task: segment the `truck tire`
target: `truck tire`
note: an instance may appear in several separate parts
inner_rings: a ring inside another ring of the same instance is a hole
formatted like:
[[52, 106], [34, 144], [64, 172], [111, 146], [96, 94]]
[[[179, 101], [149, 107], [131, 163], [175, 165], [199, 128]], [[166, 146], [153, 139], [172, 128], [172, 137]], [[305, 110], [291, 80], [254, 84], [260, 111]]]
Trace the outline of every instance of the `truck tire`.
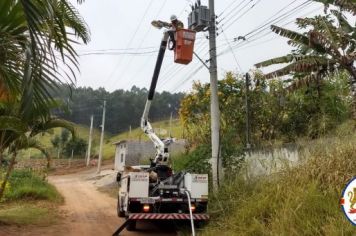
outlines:
[[123, 212], [121, 208], [120, 197], [118, 197], [117, 210], [118, 217], [125, 217], [125, 213], [124, 210]]
[[194, 225], [197, 229], [200, 229], [204, 227], [205, 226], [205, 222], [203, 221], [196, 221], [195, 220]]
[[136, 229], [136, 220], [132, 220], [127, 224], [126, 229], [128, 231], [135, 231]]

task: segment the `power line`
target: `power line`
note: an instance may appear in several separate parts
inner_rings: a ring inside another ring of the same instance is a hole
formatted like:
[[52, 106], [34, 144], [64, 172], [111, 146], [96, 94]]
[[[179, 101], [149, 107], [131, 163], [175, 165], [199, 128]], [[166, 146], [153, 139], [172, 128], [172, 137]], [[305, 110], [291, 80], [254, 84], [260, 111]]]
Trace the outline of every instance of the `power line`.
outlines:
[[[219, 22], [220, 23], [224, 20], [229, 16], [236, 10], [245, 2], [248, 0], [244, 0], [239, 3], [241, 4], [239, 4], [229, 11], [230, 12], [226, 14]], [[226, 10], [230, 8], [230, 6], [231, 6], [235, 3], [237, 2], [235, 1], [232, 2], [224, 9], [222, 13], [221, 13], [216, 17], [220, 18]], [[253, 1], [254, 0], [249, 0], [249, 1], [245, 6], [249, 4], [249, 3]], [[244, 8], [243, 6], [242, 10]]]
[[[315, 12], [321, 9], [323, 7], [319, 7], [315, 9], [314, 9], [303, 15], [303, 17]], [[262, 38], [274, 32], [271, 31], [266, 33], [257, 39], [255, 39], [247, 43], [250, 43]], [[234, 49], [235, 50], [242, 47], [246, 45], [246, 42], [245, 44], [241, 43], [241, 44], [235, 46]], [[295, 20], [295, 19], [292, 20], [282, 25], [282, 27], [286, 27], [285, 26], [290, 24], [296, 21]], [[223, 51], [217, 56], [221, 56], [229, 52], [229, 50], [227, 49]], [[266, 43], [266, 41], [263, 42], [255, 45], [251, 45], [251, 47], [253, 46], [257, 46], [261, 44]], [[273, 39], [268, 40], [270, 41]]]
[[[175, 63], [173, 61], [171, 65], [170, 63], [170, 69], [166, 68], [168, 69], [164, 71], [161, 77], [162, 77], [162, 79], [159, 83], [159, 88], [161, 88], [164, 84], [165, 86], [167, 82], [170, 81], [171, 77], [170, 76], [171, 74], [175, 75], [176, 74], [182, 69], [182, 65], [178, 65]], [[201, 45], [198, 50], [199, 50], [206, 47], [208, 45]], [[199, 51], [198, 53], [200, 53]]]
[[[272, 23], [277, 23], [285, 19], [296, 12], [296, 11], [301, 10], [303, 6], [307, 4], [306, 3], [311, 1], [307, 1], [292, 10], [287, 12], [276, 18], [274, 18], [277, 15], [286, 9], [294, 3], [297, 1], [295, 0], [283, 8], [278, 11], [273, 15], [266, 20], [269, 20], [268, 22], [261, 25], [256, 28], [248, 33], [248, 35], [252, 35], [247, 39], [251, 39], [256, 37], [264, 31], [268, 29], [270, 27], [264, 28], [264, 27]], [[198, 68], [190, 70], [190, 72], [186, 74], [187, 78], [182, 82], [177, 83], [173, 86], [174, 92], [193, 76], [197, 74], [203, 67], [202, 66], [198, 66]], [[179, 73], [168, 73], [170, 72], [174, 72], [171, 70], [175, 67], [173, 65], [173, 68], [165, 72], [168, 74], [173, 74], [173, 76], [169, 77], [167, 77], [163, 76], [164, 80], [162, 81], [164, 85], [168, 82], [174, 79]], [[229, 41], [225, 36], [226, 43], [222, 45], [218, 46], [221, 47], [227, 45], [228, 45], [228, 49], [225, 50], [221, 53], [218, 55], [224, 55], [226, 52], [231, 51], [231, 52], [234, 50], [231, 45]], [[262, 37], [258, 37], [252, 41], [247, 42], [243, 42], [235, 46], [235, 50], [239, 47], [243, 46], [260, 39]], [[238, 17], [240, 18], [249, 11], [253, 8], [252, 6], [241, 15]], [[182, 68], [177, 66], [174, 70], [176, 72], [180, 70]], [[254, 4], [255, 5], [259, 3], [259, 1]], [[265, 38], [265, 35], [261, 36]], [[268, 32], [271, 33], [273, 32]], [[203, 49], [205, 48], [204, 46]], [[178, 87], [176, 86], [179, 85]]]
[[147, 46], [149, 47], [133, 48], [116, 48], [104, 49], [100, 49], [84, 50], [79, 50], [76, 52], [80, 53], [84, 53], [97, 52], [110, 52], [121, 51], [138, 50], [157, 49], [156, 48], [158, 47], [152, 46]]
[[[130, 81], [136, 82], [137, 81], [138, 73], [139, 75], [141, 71], [142, 72], [144, 68], [146, 68], [148, 64], [149, 60], [148, 58], [143, 64], [142, 69], [142, 70], [137, 70], [137, 72], [131, 77]], [[167, 0], [165, 0], [156, 15], [156, 18], [158, 18], [161, 12], [166, 4]], [[182, 15], [184, 11], [187, 7], [189, 3], [188, 0], [186, 4], [184, 7], [181, 11], [179, 16], [181, 16]]]
[[[148, 4], [144, 13], [142, 17], [139, 22], [139, 23], [134, 32], [130, 40], [129, 40], [127, 45], [126, 48], [129, 48], [132, 43], [134, 38], [135, 38], [137, 33], [143, 22], [153, 2], [154, 1], [149, 1], [149, 4]], [[115, 73], [120, 64], [120, 59], [104, 83], [108, 82]]]
[[[261, 0], [259, 0], [256, 2], [249, 8], [245, 11], [239, 16], [236, 18], [230, 18], [233, 19], [233, 23], [232, 21], [228, 26], [225, 27], [225, 31], [226, 30], [232, 26], [234, 24], [240, 19], [253, 9], [255, 6], [261, 2]], [[220, 27], [222, 27], [228, 22], [230, 21], [228, 21], [226, 22]]]
[[[255, 37], [265, 31], [270, 29], [270, 25], [272, 24], [276, 24], [284, 20], [285, 20], [296, 13], [297, 12], [301, 12], [299, 11], [303, 10], [313, 3], [310, 2], [312, 1], [307, 1], [301, 4], [289, 11], [285, 13], [280, 16], [276, 17], [275, 19], [271, 20], [266, 24], [265, 23], [263, 28], [259, 27], [251, 31], [243, 37], [246, 40], [237, 45], [234, 46], [236, 46], [249, 43], [256, 41], [269, 34], [274, 33], [271, 31], [269, 31], [261, 36], [257, 38], [254, 38]], [[251, 36], [246, 38], [246, 35], [251, 35]], [[290, 22], [294, 22], [296, 20], [294, 19]], [[249, 39], [253, 38], [255, 39], [251, 40]]]
[[[150, 32], [152, 29], [152, 27], [148, 27], [148, 29], [144, 35], [141, 40], [141, 42], [140, 42], [138, 47], [141, 47], [142, 45], [145, 41], [147, 36]], [[161, 6], [158, 12], [157, 17], [160, 14], [167, 2], [167, 0], [165, 0]], [[125, 68], [129, 69], [133, 59], [133, 57], [130, 57], [130, 59], [128, 63], [125, 67]], [[131, 82], [131, 79], [130, 80]]]
[[[242, 5], [246, 0], [244, 0], [238, 5], [233, 8], [224, 18], [220, 20], [220, 23], [225, 19], [232, 13]], [[199, 72], [202, 67], [199, 67], [191, 73], [188, 78], [188, 81], [190, 77], [193, 76]], [[252, 2], [254, 1], [252, 0], [251, 0], [245, 4], [242, 8], [237, 11], [238, 12], [242, 11], [245, 8]], [[260, 0], [254, 4], [246, 11], [245, 12], [242, 16], [252, 9], [255, 5], [259, 3], [262, 0]], [[230, 43], [228, 41], [227, 37], [225, 36], [227, 43], [225, 44], [227, 44], [231, 47]], [[234, 54], [235, 61], [240, 68], [241, 70], [241, 68], [238, 63], [236, 58]], [[233, 19], [234, 15], [227, 20], [228, 23], [231, 19]], [[207, 54], [206, 52], [205, 56]], [[186, 82], [182, 83], [183, 84]]]
[[133, 56], [134, 55], [138, 56], [142, 55], [153, 54], [158, 52], [156, 49], [155, 51], [139, 52], [97, 52], [85, 53], [79, 54], [77, 55], [82, 56], [99, 55], [129, 55]]
[[[296, 8], [276, 18], [269, 22], [270, 23], [277, 23], [287, 18], [293, 14], [297, 11], [301, 10], [306, 7], [310, 5], [305, 3], [307, 3], [311, 1], [307, 1], [302, 4], [301, 4]], [[192, 78], [192, 76], [196, 75], [203, 67], [204, 66], [200, 66], [194, 70], [183, 82], [181, 82], [179, 86], [173, 89], [175, 90], [172, 91], [175, 91], [184, 84]], [[254, 37], [255, 37], [267, 29], [262, 29], [255, 33], [251, 36], [248, 38], [250, 39]], [[219, 56], [223, 55], [232, 50], [234, 50], [229, 48], [218, 54], [218, 56]], [[247, 42], [245, 41], [240, 44], [246, 43], [244, 45], [248, 44], [261, 38], [262, 37], [252, 40], [254, 41]], [[281, 9], [279, 12], [275, 14], [271, 17], [269, 19], [273, 17], [277, 14], [281, 12]], [[263, 37], [268, 34], [272, 33], [273, 32], [268, 32], [268, 33], [262, 36]], [[293, 19], [293, 21], [288, 23], [291, 23], [295, 21], [295, 19]], [[276, 22], [272, 22], [276, 20], [279, 20]], [[254, 33], [255, 29], [251, 31], [252, 33], [253, 31]], [[235, 51], [237, 49], [236, 45], [235, 47]], [[261, 29], [260, 27], [256, 29]], [[294, 0], [293, 4], [295, 2]], [[309, 14], [312, 12], [308, 13]]]
[[225, 39], [228, 44], [228, 48], [229, 47], [234, 59], [236, 64], [242, 74], [242, 69], [238, 62], [237, 58], [233, 50], [231, 45], [228, 40], [227, 35], [226, 37], [225, 31], [222, 31], [223, 34]]
[[[288, 8], [296, 2], [299, 0], [295, 0], [293, 1], [287, 5], [285, 6], [270, 17], [264, 21], [265, 23], [256, 28], [255, 30], [258, 30], [266, 26], [267, 25], [269, 25], [271, 19], [283, 11]], [[252, 30], [251, 32], [245, 35], [245, 37], [251, 34]], [[303, 4], [307, 2], [309, 2], [309, 0], [303, 3]]]

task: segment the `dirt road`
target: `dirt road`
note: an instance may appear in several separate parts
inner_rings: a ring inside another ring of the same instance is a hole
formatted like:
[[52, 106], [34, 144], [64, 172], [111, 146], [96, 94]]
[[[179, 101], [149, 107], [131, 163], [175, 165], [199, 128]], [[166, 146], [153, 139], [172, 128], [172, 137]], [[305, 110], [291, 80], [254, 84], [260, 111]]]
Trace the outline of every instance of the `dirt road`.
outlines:
[[[63, 224], [42, 228], [30, 229], [10, 235], [33, 236], [37, 235], [56, 236], [83, 236], [109, 236], [123, 223], [123, 219], [117, 217], [116, 208], [116, 199], [98, 191], [91, 181], [87, 179], [94, 173], [86, 171], [84, 172], [68, 175], [52, 176], [49, 177], [49, 181], [56, 186], [65, 199], [65, 204], [61, 207], [65, 215]], [[119, 235], [170, 235], [177, 235], [172, 229], [164, 232], [153, 224], [146, 222], [148, 223], [138, 223], [137, 225], [138, 231], [132, 232], [124, 231]]]

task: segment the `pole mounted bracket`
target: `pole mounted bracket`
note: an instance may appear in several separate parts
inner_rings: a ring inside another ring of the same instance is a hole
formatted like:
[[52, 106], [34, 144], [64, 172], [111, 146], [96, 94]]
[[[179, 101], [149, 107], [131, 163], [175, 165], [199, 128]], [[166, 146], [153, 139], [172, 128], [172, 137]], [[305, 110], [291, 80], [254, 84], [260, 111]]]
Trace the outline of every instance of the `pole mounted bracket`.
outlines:
[[210, 67], [206, 64], [207, 63], [203, 61], [196, 52], [193, 52], [193, 53], [204, 66], [209, 70], [210, 70]]

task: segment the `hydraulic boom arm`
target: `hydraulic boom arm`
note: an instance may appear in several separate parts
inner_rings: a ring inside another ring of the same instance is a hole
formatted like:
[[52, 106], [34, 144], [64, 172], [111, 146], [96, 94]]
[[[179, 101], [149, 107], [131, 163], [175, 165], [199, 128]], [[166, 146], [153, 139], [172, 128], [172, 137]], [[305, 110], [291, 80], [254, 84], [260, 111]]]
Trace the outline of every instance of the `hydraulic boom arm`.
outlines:
[[148, 122], [148, 117], [152, 101], [154, 97], [155, 91], [163, 60], [167, 46], [168, 42], [169, 35], [168, 31], [165, 31], [162, 39], [153, 75], [145, 107], [141, 120], [141, 127], [143, 131], [147, 134], [150, 139], [154, 144], [156, 149], [156, 155], [152, 162], [153, 165], [167, 165], [169, 157], [168, 146], [171, 142], [170, 138], [162, 141], [155, 133], [149, 121]]

